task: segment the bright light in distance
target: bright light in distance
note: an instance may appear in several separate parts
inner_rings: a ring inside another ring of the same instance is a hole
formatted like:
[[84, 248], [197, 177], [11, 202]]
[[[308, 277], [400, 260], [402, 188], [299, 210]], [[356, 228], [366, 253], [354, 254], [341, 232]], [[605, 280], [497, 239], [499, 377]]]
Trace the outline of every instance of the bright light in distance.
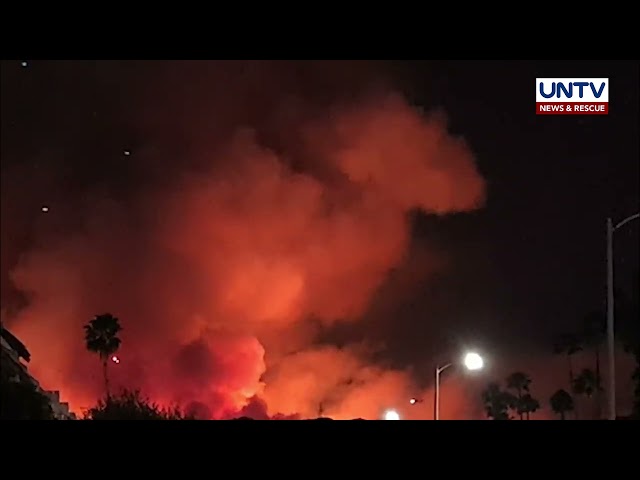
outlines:
[[483, 368], [484, 362], [482, 358], [479, 354], [471, 352], [472, 353], [467, 353], [464, 359], [464, 363], [465, 367], [469, 370], [479, 370]]
[[400, 420], [400, 416], [397, 411], [393, 410], [389, 410], [385, 412], [384, 416], [384, 420]]
[[114, 363], [118, 364], [120, 363], [120, 359], [116, 356], [112, 356], [111, 359]]
[[414, 398], [411, 398], [409, 401], [409, 403], [413, 405], [414, 404], [418, 401]]
[[25, 68], [28, 66], [28, 62], [24, 61], [22, 63], [21, 61], [21, 65], [24, 69]]
[[47, 212], [49, 211], [49, 207], [45, 206], [42, 206], [41, 209], [41, 211], [46, 213]]

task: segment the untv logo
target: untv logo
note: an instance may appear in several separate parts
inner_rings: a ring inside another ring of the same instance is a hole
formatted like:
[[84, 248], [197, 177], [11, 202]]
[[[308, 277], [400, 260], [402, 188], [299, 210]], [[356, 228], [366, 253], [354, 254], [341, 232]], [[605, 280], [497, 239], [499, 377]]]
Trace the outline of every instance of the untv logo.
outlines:
[[609, 78], [536, 78], [536, 114], [541, 115], [607, 115], [609, 98]]

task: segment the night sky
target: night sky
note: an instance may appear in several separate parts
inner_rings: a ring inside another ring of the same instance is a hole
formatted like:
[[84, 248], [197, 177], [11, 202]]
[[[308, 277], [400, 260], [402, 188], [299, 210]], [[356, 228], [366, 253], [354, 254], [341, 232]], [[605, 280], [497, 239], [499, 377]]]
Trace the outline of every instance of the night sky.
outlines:
[[[515, 322], [520, 335], [541, 340], [562, 325], [570, 326], [583, 315], [583, 310], [602, 308], [605, 292], [605, 218], [621, 219], [638, 211], [639, 162], [638, 67], [634, 62], [459, 62], [437, 63], [424, 96], [432, 98], [431, 103], [444, 106], [452, 118], [453, 127], [465, 135], [477, 155], [481, 170], [488, 180], [489, 195], [486, 209], [448, 229], [462, 242], [460, 252], [469, 252], [478, 249], [490, 265], [485, 294], [479, 292], [476, 285], [470, 288], [480, 298], [491, 298], [490, 304], [479, 307], [485, 317], [499, 316], [507, 323]], [[531, 99], [524, 93], [530, 90], [530, 78], [583, 75], [587, 77], [596, 76], [609, 77], [611, 82], [611, 110], [609, 116], [561, 116], [547, 118], [529, 114]], [[616, 234], [618, 269], [617, 274], [628, 278], [619, 282], [620, 288], [632, 286], [629, 276], [638, 275], [637, 223]], [[468, 274], [476, 278], [477, 270]]]
[[[181, 157], [193, 159], [189, 167], [199, 169], [204, 145], [213, 145], [237, 126], [254, 126], [260, 139], [278, 152], [282, 129], [274, 128], [273, 111], [280, 105], [267, 92], [278, 91], [277, 98], [302, 97], [316, 107], [350, 98], [363, 89], [390, 85], [426, 112], [442, 110], [448, 119], [450, 131], [465, 138], [486, 182], [486, 203], [481, 209], [439, 217], [415, 211], [411, 215], [411, 253], [427, 249], [446, 261], [447, 267], [411, 286], [410, 294], [396, 295], [411, 270], [412, 256], [388, 274], [403, 277], [383, 284], [358, 323], [348, 323], [322, 332], [322, 340], [342, 344], [365, 339], [386, 344], [385, 359], [398, 366], [415, 365], [419, 372], [428, 372], [435, 358], [444, 358], [461, 346], [476, 345], [498, 354], [530, 352], [534, 355], [550, 352], [554, 335], [576, 328], [587, 313], [605, 307], [605, 222], [608, 215], [619, 220], [639, 210], [639, 70], [636, 62], [612, 61], [404, 61], [345, 63], [288, 62], [274, 67], [279, 77], [263, 76], [262, 67], [248, 61], [231, 66], [214, 63], [115, 61], [111, 62], [45, 61], [2, 61], [1, 107], [2, 203], [2, 304], [10, 318], [28, 302], [28, 295], [18, 293], [9, 278], [21, 255], [42, 242], [41, 235], [63, 235], [83, 223], [74, 214], [85, 208], [96, 190], [125, 205], [150, 185], [165, 185], [180, 168]], [[608, 116], [535, 116], [535, 77], [609, 77], [611, 90]], [[616, 282], [631, 297], [638, 278], [638, 225], [637, 221], [616, 233]], [[224, 104], [225, 122], [218, 121], [214, 111], [227, 96], [230, 104], [237, 101], [237, 116]], [[236, 99], [236, 79], [247, 77], [250, 93]], [[51, 208], [43, 221], [42, 205]], [[388, 296], [402, 301], [386, 302]]]

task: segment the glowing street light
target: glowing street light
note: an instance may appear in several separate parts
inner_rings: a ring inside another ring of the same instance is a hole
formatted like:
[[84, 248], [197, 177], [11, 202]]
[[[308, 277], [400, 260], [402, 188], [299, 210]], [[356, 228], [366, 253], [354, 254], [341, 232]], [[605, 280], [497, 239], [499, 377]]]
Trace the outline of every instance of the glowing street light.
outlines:
[[400, 416], [398, 412], [394, 410], [387, 410], [384, 415], [384, 420], [400, 420]]
[[[434, 413], [434, 420], [439, 420], [440, 414], [439, 410], [440, 404], [440, 379], [442, 372], [453, 365], [455, 363], [449, 363], [442, 366], [436, 366], [435, 375]], [[469, 352], [464, 357], [462, 363], [467, 370], [474, 371], [481, 370], [484, 366], [484, 360], [480, 355], [474, 352]]]
[[471, 371], [479, 370], [483, 368], [484, 362], [482, 358], [479, 354], [472, 352], [465, 354], [464, 360], [464, 364], [467, 369]]

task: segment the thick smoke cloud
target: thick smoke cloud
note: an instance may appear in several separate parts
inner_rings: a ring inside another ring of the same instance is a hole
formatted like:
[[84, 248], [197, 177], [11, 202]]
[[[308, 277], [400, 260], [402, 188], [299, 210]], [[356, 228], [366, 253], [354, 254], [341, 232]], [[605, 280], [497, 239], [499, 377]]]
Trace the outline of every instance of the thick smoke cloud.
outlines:
[[[235, 82], [221, 74], [234, 69], [223, 63], [210, 83], [193, 87], [205, 92], [228, 86], [225, 95], [209, 94], [203, 108], [187, 111], [195, 92], [173, 93], [187, 109], [175, 117], [173, 107], [149, 103], [133, 121], [150, 137], [173, 136], [191, 144], [174, 158], [151, 146], [142, 147], [128, 159], [132, 170], [148, 172], [145, 182], [121, 197], [108, 188], [93, 189], [72, 201], [61, 196], [43, 222], [64, 223], [66, 228], [46, 228], [12, 272], [12, 282], [28, 296], [28, 306], [11, 319], [11, 327], [33, 351], [32, 370], [47, 387], [59, 389], [77, 411], [92, 404], [101, 391], [98, 361], [83, 349], [82, 325], [97, 313], [112, 312], [123, 322], [121, 363], [111, 367], [114, 385], [139, 388], [162, 404], [180, 404], [202, 418], [227, 418], [244, 415], [260, 418], [304, 418], [317, 416], [320, 409], [333, 418], [377, 418], [387, 405], [398, 404], [417, 393], [410, 372], [391, 369], [373, 360], [377, 353], [364, 344], [338, 347], [317, 344], [320, 333], [342, 322], [357, 323], [392, 270], [402, 264], [409, 250], [409, 213], [416, 208], [438, 216], [481, 208], [485, 197], [484, 182], [464, 141], [448, 134], [445, 119], [439, 114], [425, 114], [411, 107], [401, 93], [379, 88], [346, 97], [331, 84], [317, 103], [302, 88], [293, 99], [278, 88], [281, 79], [297, 82], [283, 66], [259, 67], [262, 77], [243, 69], [243, 82]], [[256, 82], [263, 84], [264, 92], [256, 93]], [[193, 135], [184, 134], [192, 121]], [[247, 96], [264, 101], [247, 102]]]

